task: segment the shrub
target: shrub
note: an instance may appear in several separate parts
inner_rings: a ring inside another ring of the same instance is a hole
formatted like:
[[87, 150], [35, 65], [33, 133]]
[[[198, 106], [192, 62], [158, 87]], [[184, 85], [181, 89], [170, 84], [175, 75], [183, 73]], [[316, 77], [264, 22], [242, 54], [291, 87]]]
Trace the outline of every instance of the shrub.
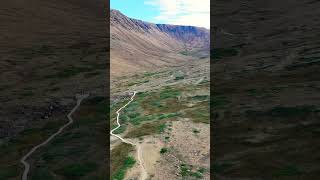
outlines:
[[169, 113], [165, 114], [161, 114], [158, 118], [159, 120], [164, 119], [175, 117], [179, 115], [179, 113]]
[[201, 132], [197, 129], [193, 129], [193, 133], [198, 134], [196, 133], [200, 133]]
[[133, 167], [136, 162], [134, 158], [130, 156], [129, 156], [124, 160], [123, 165], [120, 170], [119, 170], [115, 173], [111, 179], [114, 180], [123, 180], [125, 176], [125, 174], [128, 169]]
[[176, 76], [174, 80], [180, 80], [184, 79], [184, 76], [177, 76], [177, 78]]
[[161, 123], [158, 127], [158, 131], [159, 133], [163, 133], [165, 131], [166, 125], [164, 122], [162, 125]]
[[168, 150], [167, 148], [161, 148], [160, 153], [161, 154], [163, 154], [169, 151]]
[[169, 87], [166, 87], [160, 94], [160, 99], [174, 98], [180, 96], [181, 94], [181, 92], [177, 90], [173, 89]]

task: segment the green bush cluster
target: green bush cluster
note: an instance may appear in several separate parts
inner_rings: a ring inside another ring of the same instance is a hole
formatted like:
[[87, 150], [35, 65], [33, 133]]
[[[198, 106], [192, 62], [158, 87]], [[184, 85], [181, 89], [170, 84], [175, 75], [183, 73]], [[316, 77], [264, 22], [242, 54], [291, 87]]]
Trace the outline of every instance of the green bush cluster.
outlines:
[[113, 175], [111, 179], [114, 180], [123, 180], [125, 176], [126, 171], [130, 168], [133, 167], [136, 162], [134, 158], [130, 156], [128, 156], [123, 163], [123, 166]]

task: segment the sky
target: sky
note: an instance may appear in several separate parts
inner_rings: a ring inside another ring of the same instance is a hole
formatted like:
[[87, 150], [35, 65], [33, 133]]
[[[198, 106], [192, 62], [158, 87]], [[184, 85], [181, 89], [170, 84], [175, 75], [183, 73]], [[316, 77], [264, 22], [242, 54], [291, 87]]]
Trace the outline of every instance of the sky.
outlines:
[[112, 9], [116, 9], [120, 11], [128, 17], [154, 23], [163, 24], [188, 25], [201, 27], [210, 28], [210, 0], [110, 0], [110, 6]]

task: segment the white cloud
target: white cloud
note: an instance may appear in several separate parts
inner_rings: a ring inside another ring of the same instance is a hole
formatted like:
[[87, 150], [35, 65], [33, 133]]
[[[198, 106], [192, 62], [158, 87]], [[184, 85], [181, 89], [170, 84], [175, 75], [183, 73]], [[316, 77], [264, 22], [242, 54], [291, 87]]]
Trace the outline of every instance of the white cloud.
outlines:
[[146, 0], [145, 4], [151, 6], [158, 7], [160, 11], [160, 14], [154, 18], [159, 21], [162, 21], [169, 24], [184, 25], [190, 25], [202, 27], [210, 28], [210, 0]]

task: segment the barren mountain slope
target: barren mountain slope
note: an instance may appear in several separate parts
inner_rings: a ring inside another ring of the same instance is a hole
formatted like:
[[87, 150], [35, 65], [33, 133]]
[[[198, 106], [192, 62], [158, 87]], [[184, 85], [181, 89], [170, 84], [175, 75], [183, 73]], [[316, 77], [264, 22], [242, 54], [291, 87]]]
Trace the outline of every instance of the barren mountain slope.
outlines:
[[148, 70], [158, 68], [162, 66], [169, 66], [181, 62], [186, 61], [192, 57], [185, 56], [185, 54], [194, 50], [199, 51], [204, 51], [209, 49], [209, 31], [203, 28], [188, 26], [179, 26], [154, 24], [133, 19], [127, 17], [116, 10], [111, 10], [111, 20], [110, 24], [111, 40], [111, 76], [117, 76], [129, 73], [134, 73], [140, 70]]

